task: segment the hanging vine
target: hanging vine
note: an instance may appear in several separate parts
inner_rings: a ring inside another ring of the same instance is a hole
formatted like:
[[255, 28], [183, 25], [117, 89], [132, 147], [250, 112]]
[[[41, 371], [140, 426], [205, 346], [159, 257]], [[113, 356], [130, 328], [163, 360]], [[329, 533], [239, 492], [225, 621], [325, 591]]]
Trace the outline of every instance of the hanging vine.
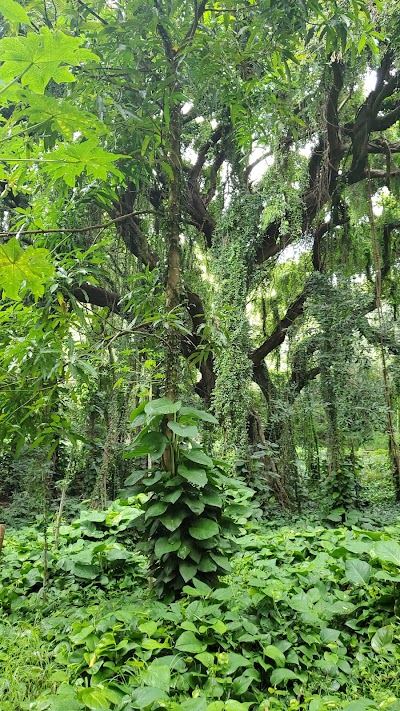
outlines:
[[218, 289], [217, 300], [225, 321], [224, 327], [230, 335], [228, 347], [216, 357], [216, 383], [213, 402], [216, 413], [222, 425], [225, 451], [231, 453], [243, 453], [247, 446], [247, 423], [251, 407], [250, 386], [252, 379], [252, 364], [248, 357], [250, 346], [249, 332], [250, 328], [246, 309], [249, 289], [252, 277], [251, 265], [253, 264], [262, 207], [261, 195], [238, 192], [233, 198], [231, 203], [217, 230], [215, 245], [216, 265], [214, 275], [216, 285]]

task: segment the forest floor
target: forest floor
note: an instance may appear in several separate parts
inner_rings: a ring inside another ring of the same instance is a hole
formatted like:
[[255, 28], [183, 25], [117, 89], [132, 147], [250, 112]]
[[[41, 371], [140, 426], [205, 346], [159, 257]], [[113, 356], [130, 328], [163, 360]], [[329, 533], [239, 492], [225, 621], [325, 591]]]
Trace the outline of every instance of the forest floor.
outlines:
[[[382, 709], [400, 711], [400, 679], [397, 669], [400, 658], [400, 523], [394, 523], [400, 511], [393, 505], [382, 527], [383, 508], [377, 511], [378, 518], [354, 511], [352, 520], [335, 528], [304, 518], [276, 521], [264, 517], [242, 527], [242, 535], [237, 538], [238, 550], [233, 559], [233, 572], [213, 587], [191, 580], [178, 602], [158, 601], [147, 583], [145, 558], [136, 551], [130, 523], [137, 512], [137, 500], [116, 501], [106, 512], [82, 511], [79, 520], [61, 527], [59, 546], [55, 547], [52, 527], [47, 530], [47, 574], [43, 566], [44, 526], [7, 530], [0, 571], [0, 711], [98, 711], [139, 709], [181, 711], [264, 711], [304, 709], [310, 711]], [[48, 578], [43, 596], [43, 576]]]

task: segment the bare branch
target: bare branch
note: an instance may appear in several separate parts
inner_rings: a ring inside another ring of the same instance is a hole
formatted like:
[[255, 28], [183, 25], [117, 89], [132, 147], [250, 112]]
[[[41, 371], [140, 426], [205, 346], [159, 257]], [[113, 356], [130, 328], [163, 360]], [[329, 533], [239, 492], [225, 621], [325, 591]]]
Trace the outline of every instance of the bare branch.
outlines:
[[119, 294], [94, 285], [89, 283], [84, 283], [79, 286], [72, 287], [69, 292], [80, 302], [86, 304], [90, 304], [94, 306], [107, 307], [114, 313], [121, 314], [122, 312], [119, 306], [119, 302], [121, 298]]
[[77, 0], [78, 4], [82, 7], [87, 10], [87, 12], [93, 16], [101, 22], [104, 26], [108, 26], [108, 22], [106, 21], [100, 16], [92, 9], [81, 0]]
[[206, 0], [201, 0], [199, 6], [197, 0], [194, 0], [194, 18], [192, 23], [184, 39], [180, 49], [190, 41], [194, 36], [196, 32], [199, 23], [205, 11], [206, 7]]
[[287, 331], [297, 317], [302, 314], [304, 309], [304, 304], [308, 295], [308, 291], [306, 287], [302, 292], [289, 307], [285, 315], [280, 321], [273, 332], [264, 342], [259, 348], [249, 354], [249, 357], [255, 366], [259, 365], [263, 361], [265, 357], [283, 343], [286, 337]]
[[6, 237], [30, 235], [49, 234], [57, 234], [68, 233], [70, 234], [83, 233], [97, 229], [103, 230], [113, 225], [131, 217], [135, 217], [141, 214], [155, 214], [154, 211], [145, 210], [141, 210], [116, 217], [106, 223], [102, 223], [86, 226], [88, 227], [76, 228], [59, 228], [27, 230], [0, 232], [0, 238]]

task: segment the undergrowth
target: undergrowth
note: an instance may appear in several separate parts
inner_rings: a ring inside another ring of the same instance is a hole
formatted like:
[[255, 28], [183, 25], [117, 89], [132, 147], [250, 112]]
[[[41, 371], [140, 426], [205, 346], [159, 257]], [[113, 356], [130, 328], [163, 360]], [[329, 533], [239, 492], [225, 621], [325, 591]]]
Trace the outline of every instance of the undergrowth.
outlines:
[[135, 552], [136, 541], [133, 523], [141, 512], [141, 499], [117, 501], [107, 512], [83, 511], [78, 521], [61, 528], [59, 546], [55, 548], [52, 531], [48, 531], [48, 580], [43, 592], [43, 533], [31, 527], [14, 533], [8, 531], [0, 571], [1, 636], [0, 711], [126, 711], [133, 709], [181, 711], [306, 711], [400, 709], [400, 681], [396, 670], [400, 657], [400, 628], [398, 615], [400, 604], [400, 525], [391, 525], [382, 530], [368, 530], [361, 514], [359, 523], [335, 528], [302, 523], [275, 529], [264, 524], [244, 523], [235, 541], [238, 551], [232, 558], [232, 572], [212, 588], [195, 578], [186, 585], [179, 600], [169, 603], [158, 600], [148, 583], [146, 558]]

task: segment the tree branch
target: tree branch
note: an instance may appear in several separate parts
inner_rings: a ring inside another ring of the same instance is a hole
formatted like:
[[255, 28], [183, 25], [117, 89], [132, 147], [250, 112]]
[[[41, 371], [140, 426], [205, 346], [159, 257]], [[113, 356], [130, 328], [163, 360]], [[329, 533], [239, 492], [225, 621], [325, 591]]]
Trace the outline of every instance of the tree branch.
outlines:
[[110, 291], [89, 283], [84, 283], [79, 286], [75, 286], [70, 289], [70, 293], [81, 303], [102, 307], [108, 307], [112, 313], [122, 314], [122, 310], [119, 305], [121, 297], [118, 293]]
[[71, 234], [78, 233], [83, 233], [97, 229], [103, 230], [113, 225], [123, 221], [131, 217], [135, 217], [141, 214], [154, 214], [154, 211], [146, 210], [142, 210], [121, 215], [105, 223], [100, 223], [80, 228], [39, 229], [31, 230], [24, 230], [0, 232], [0, 238], [5, 237], [46, 234], [58, 234], [67, 233]]
[[199, 6], [197, 0], [194, 0], [194, 18], [190, 28], [186, 34], [180, 49], [189, 42], [194, 36], [197, 29], [199, 23], [205, 11], [206, 7], [206, 0], [201, 0]]
[[289, 327], [291, 326], [295, 319], [303, 313], [305, 301], [308, 295], [308, 291], [306, 287], [302, 292], [289, 307], [285, 315], [280, 321], [273, 332], [264, 342], [260, 347], [250, 353], [249, 357], [255, 366], [257, 366], [263, 361], [265, 357], [283, 343], [286, 337], [286, 333]]

